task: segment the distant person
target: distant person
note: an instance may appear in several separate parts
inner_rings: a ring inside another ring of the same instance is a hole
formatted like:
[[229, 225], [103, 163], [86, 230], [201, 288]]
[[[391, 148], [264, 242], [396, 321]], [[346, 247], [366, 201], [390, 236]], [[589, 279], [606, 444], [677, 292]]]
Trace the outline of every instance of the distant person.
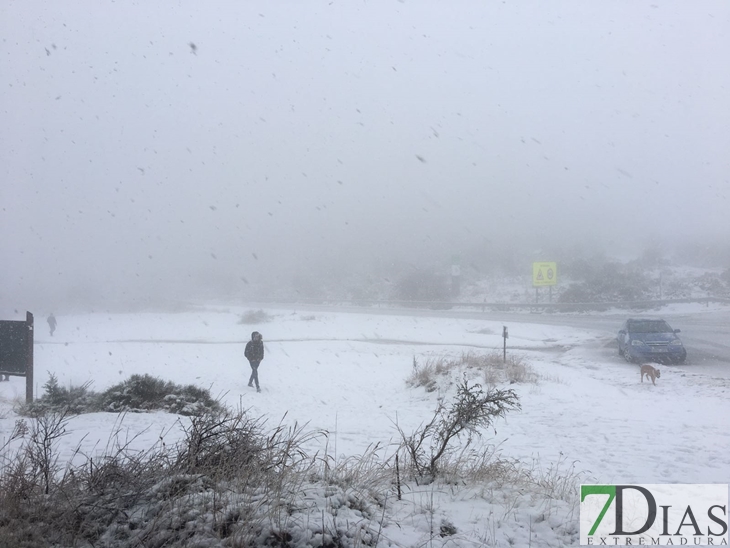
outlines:
[[9, 381], [9, 375], [0, 375], [0, 382]]
[[254, 331], [251, 336], [251, 341], [247, 342], [244, 353], [244, 355], [249, 361], [252, 372], [247, 386], [252, 387], [255, 382], [257, 392], [261, 391], [260, 389], [258, 375], [258, 368], [260, 363], [264, 358], [264, 347], [262, 339], [262, 335], [258, 332]]
[[50, 329], [50, 335], [53, 336], [54, 331], [55, 331], [57, 323], [57, 321], [53, 313], [51, 313], [48, 318], [47, 321], [49, 325]]

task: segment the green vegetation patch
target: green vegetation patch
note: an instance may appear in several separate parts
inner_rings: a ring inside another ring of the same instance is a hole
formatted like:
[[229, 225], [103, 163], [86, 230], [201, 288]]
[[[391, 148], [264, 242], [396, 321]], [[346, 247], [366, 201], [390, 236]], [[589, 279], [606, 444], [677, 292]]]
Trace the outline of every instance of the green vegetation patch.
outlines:
[[44, 394], [32, 403], [20, 406], [19, 413], [29, 416], [36, 416], [51, 412], [64, 412], [70, 414], [79, 414], [95, 412], [139, 412], [161, 410], [172, 413], [189, 416], [198, 416], [206, 412], [220, 410], [220, 404], [211, 397], [209, 390], [192, 385], [180, 385], [148, 375], [134, 375], [100, 393], [89, 390], [90, 382], [80, 386], [63, 387], [59, 384], [56, 376], [51, 374], [49, 379], [44, 385]]

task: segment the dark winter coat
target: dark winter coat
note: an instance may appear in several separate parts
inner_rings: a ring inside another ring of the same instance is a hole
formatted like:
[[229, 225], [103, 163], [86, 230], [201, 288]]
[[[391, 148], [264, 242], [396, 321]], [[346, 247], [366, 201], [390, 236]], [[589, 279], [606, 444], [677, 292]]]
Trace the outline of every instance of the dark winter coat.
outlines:
[[251, 341], [246, 344], [244, 355], [250, 362], [261, 362], [264, 358], [264, 347], [261, 334], [257, 332], [253, 332]]

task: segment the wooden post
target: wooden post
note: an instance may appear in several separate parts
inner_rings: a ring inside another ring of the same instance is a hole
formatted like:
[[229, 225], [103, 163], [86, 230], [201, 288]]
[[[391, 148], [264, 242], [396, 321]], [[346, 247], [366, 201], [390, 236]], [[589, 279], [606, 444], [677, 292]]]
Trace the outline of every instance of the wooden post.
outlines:
[[508, 334], [508, 330], [506, 326], [503, 326], [503, 362], [507, 363], [506, 362], [506, 341], [509, 335]]
[[29, 404], [33, 402], [33, 364], [34, 328], [34, 318], [32, 313], [28, 312], [26, 314], [27, 338], [27, 343], [28, 347], [27, 350], [26, 375], [26, 403]]

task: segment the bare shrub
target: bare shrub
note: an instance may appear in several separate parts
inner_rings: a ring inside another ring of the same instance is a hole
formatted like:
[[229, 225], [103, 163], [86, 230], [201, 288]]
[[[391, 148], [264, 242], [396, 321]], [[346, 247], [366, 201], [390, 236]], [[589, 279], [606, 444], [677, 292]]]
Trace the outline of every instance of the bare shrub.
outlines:
[[[40, 494], [43, 490], [37, 474], [25, 450], [21, 450], [11, 457], [3, 457], [2, 466], [2, 476], [0, 476], [0, 523], [6, 524], [24, 516], [32, 503], [40, 498]], [[5, 529], [0, 526], [0, 530]]]
[[417, 428], [412, 434], [408, 435], [397, 425], [405, 451], [419, 483], [429, 483], [434, 480], [440, 471], [443, 461], [453, 455], [454, 449], [452, 443], [463, 435], [467, 436], [466, 444], [470, 444], [473, 438], [481, 436], [480, 429], [489, 427], [496, 418], [505, 416], [507, 411], [520, 408], [518, 397], [513, 390], [501, 390], [490, 387], [485, 394], [480, 384], [469, 385], [465, 377], [457, 386], [457, 392], [453, 401], [448, 405], [441, 399], [430, 422]]
[[68, 422], [67, 413], [50, 413], [39, 417], [32, 423], [29, 441], [26, 445], [26, 455], [30, 466], [28, 470], [41, 486], [46, 496], [50, 491], [54, 476], [58, 471], [58, 456], [56, 450], [57, 441], [66, 434], [66, 426]]
[[[222, 539], [230, 539], [229, 545], [251, 545], [262, 536], [287, 536], [290, 516], [317, 461], [306, 454], [301, 446], [322, 433], [308, 432], [302, 427], [280, 425], [271, 432], [265, 432], [261, 421], [248, 417], [244, 411], [225, 411], [192, 418], [181, 443], [168, 446], [161, 440], [144, 450], [133, 450], [137, 436], [130, 439], [122, 433], [121, 422], [102, 455], [87, 458], [83, 464], [60, 466], [54, 442], [64, 433], [65, 417], [53, 415], [37, 417], [28, 428], [29, 439], [14, 455], [0, 459], [0, 546], [26, 547], [63, 546], [177, 546], [192, 544], [223, 546]], [[16, 438], [22, 436], [25, 429], [19, 426]], [[77, 449], [76, 460], [84, 455]]]
[[212, 411], [196, 417], [192, 417], [189, 425], [184, 428], [185, 438], [178, 446], [174, 468], [186, 474], [215, 474], [219, 477], [234, 477], [262, 459], [265, 450], [260, 421], [249, 418], [244, 412]]
[[[48, 413], [37, 417], [30, 424], [28, 441], [11, 457], [3, 459], [0, 469], [0, 511], [3, 533], [0, 537], [0, 546], [33, 546], [76, 545], [77, 541], [95, 543], [109, 525], [117, 519], [124, 519], [164, 468], [164, 459], [159, 458], [159, 445], [147, 451], [130, 451], [129, 446], [136, 436], [120, 445], [118, 439], [107, 446], [107, 455], [95, 458], [88, 457], [85, 463], [79, 466], [59, 463], [56, 442], [65, 432], [68, 417], [64, 414]], [[114, 436], [119, 437], [118, 429]]]
[[29, 432], [29, 428], [27, 423], [25, 419], [17, 419], [14, 425], [12, 430], [7, 438], [5, 438], [2, 445], [0, 445], [0, 451], [4, 450], [7, 447], [14, 441], [18, 439], [24, 438]]
[[160, 440], [143, 450], [132, 450], [132, 445], [144, 432], [128, 437], [122, 426], [123, 414], [115, 430], [111, 435], [104, 453], [95, 457], [87, 456], [87, 460], [79, 465], [68, 469], [58, 481], [58, 496], [54, 498], [54, 518], [49, 524], [55, 527], [58, 534], [68, 542], [84, 539], [93, 545], [108, 535], [110, 531], [119, 531], [120, 527], [131, 529], [140, 525], [140, 517], [135, 515], [140, 506], [149, 505], [150, 493], [161, 479], [169, 476], [170, 464], [169, 448]]

